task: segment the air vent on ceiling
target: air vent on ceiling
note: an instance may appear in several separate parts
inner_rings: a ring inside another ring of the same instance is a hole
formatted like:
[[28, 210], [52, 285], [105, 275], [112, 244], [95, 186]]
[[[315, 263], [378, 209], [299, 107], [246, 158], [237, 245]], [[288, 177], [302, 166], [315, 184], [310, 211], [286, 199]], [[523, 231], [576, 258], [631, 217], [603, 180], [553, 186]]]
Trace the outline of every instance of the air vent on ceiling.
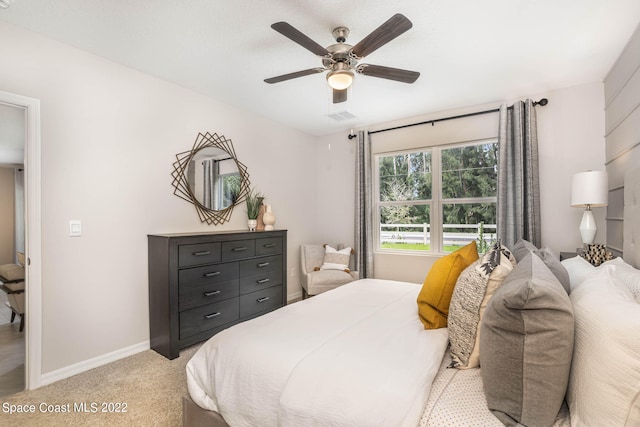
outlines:
[[356, 116], [351, 113], [347, 111], [340, 111], [342, 112], [338, 112], [330, 114], [329, 113], [329, 117], [330, 117], [337, 121], [341, 121], [355, 118]]

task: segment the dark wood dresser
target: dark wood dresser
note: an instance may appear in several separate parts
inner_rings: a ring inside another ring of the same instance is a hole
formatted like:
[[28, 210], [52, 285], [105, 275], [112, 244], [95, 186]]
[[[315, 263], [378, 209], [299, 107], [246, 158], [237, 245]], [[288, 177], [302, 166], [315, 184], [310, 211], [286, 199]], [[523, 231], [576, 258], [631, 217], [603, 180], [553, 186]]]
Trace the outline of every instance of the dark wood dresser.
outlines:
[[287, 230], [259, 232], [232, 232], [152, 235], [148, 235], [149, 287], [149, 315], [151, 348], [170, 359], [178, 358], [180, 349], [206, 339], [229, 326], [261, 315], [285, 305], [287, 296], [286, 278], [287, 246]]

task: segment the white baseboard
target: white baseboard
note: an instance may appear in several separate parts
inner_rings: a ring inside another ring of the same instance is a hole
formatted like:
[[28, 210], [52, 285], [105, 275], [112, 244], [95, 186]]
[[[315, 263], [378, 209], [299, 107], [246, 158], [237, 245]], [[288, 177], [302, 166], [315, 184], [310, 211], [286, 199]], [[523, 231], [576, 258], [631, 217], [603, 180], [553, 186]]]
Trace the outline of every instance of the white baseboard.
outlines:
[[298, 291], [287, 295], [287, 303], [289, 303], [297, 301], [302, 299], [302, 291]]
[[149, 340], [90, 359], [47, 373], [42, 374], [40, 380], [40, 386], [44, 386], [55, 382], [81, 373], [86, 371], [118, 360], [150, 349], [150, 342]]

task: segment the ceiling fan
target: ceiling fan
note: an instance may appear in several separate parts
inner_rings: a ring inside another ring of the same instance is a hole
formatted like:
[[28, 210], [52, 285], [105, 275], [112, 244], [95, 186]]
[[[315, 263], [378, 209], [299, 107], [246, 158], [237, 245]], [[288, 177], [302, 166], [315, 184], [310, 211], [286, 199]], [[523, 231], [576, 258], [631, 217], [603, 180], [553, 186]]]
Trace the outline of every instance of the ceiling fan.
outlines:
[[278, 22], [271, 25], [272, 28], [313, 53], [321, 57], [323, 66], [286, 74], [263, 80], [270, 84], [327, 71], [327, 80], [333, 91], [333, 104], [347, 101], [347, 90], [354, 78], [354, 72], [368, 76], [382, 78], [407, 83], [414, 83], [419, 76], [420, 72], [370, 64], [357, 64], [360, 60], [413, 27], [411, 21], [400, 13], [394, 15], [354, 46], [345, 43], [350, 31], [347, 27], [338, 27], [331, 31], [337, 43], [324, 48], [304, 34], [286, 22]]

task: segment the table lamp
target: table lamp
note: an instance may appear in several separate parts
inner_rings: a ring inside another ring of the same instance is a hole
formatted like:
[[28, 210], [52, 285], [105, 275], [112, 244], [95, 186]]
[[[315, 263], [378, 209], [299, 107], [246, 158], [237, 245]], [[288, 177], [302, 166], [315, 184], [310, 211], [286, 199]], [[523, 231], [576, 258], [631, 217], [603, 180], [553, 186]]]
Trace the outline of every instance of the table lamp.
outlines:
[[579, 228], [581, 235], [584, 244], [593, 244], [597, 229], [596, 224], [591, 208], [598, 207], [607, 206], [608, 200], [608, 186], [607, 173], [603, 171], [587, 171], [574, 174], [572, 177], [571, 194], [571, 207], [582, 207], [586, 208], [583, 215]]

